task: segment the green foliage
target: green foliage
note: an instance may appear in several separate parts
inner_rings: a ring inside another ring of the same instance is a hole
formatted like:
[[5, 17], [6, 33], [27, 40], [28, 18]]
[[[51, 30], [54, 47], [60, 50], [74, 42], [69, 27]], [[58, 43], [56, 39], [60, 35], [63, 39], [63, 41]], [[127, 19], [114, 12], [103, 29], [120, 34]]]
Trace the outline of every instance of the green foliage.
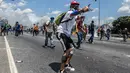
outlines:
[[115, 19], [112, 24], [113, 24], [113, 33], [118, 33], [119, 31], [125, 29], [123, 28], [128, 28], [129, 32], [130, 30], [130, 16], [123, 16], [119, 17], [116, 21]]

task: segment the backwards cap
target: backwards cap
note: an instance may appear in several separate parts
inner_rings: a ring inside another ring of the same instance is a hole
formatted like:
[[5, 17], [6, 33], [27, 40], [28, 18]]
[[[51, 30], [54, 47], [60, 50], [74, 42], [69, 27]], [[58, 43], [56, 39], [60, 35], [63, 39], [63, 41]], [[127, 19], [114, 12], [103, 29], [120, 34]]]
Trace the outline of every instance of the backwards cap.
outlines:
[[72, 1], [71, 4], [72, 5], [81, 5], [76, 1]]

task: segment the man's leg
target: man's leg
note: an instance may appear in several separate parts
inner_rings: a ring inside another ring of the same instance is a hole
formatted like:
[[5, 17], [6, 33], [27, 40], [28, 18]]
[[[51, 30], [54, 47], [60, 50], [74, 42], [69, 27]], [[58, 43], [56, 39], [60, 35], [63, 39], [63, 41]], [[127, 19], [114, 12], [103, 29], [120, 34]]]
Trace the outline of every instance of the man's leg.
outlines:
[[127, 39], [126, 35], [127, 36], [125, 33], [124, 38], [125, 40], [124, 41], [126, 42], [126, 37]]
[[80, 32], [80, 45], [82, 43], [83, 39], [83, 32]]
[[100, 40], [102, 40], [103, 34], [101, 32]]
[[77, 34], [78, 40], [77, 45], [79, 49], [80, 46], [80, 36], [79, 31]]
[[48, 32], [46, 32], [45, 42], [45, 46], [49, 45], [48, 44]]
[[90, 44], [92, 41], [92, 34], [91, 32], [91, 36], [89, 40]]
[[6, 30], [7, 35], [8, 35], [8, 31], [10, 30]]
[[[65, 69], [65, 64], [70, 60], [66, 57], [68, 57], [67, 54], [68, 50], [67, 52], [67, 47], [69, 50], [70, 46], [70, 42], [68, 40], [67, 36], [65, 34], [61, 34], [59, 33], [58, 32], [57, 37], [61, 44], [63, 48], [64, 52], [64, 53], [61, 60], [60, 72], [63, 73]], [[67, 62], [67, 60], [68, 60], [68, 61]]]
[[4, 37], [6, 34], [6, 29], [4, 29]]
[[37, 36], [37, 31], [35, 29], [35, 36]]
[[80, 48], [80, 44], [82, 43], [83, 36], [82, 32], [79, 32], [79, 40], [80, 38], [79, 42], [79, 46]]
[[2, 29], [0, 27], [0, 36], [2, 36]]
[[110, 38], [110, 34], [108, 32], [108, 41]]
[[86, 38], [87, 33], [85, 31], [84, 36], [84, 40], [85, 42]]
[[67, 59], [66, 53], [64, 53], [61, 60], [61, 64], [60, 71], [64, 71], [65, 67], [65, 63]]
[[23, 29], [22, 31], [22, 36], [23, 34]]
[[94, 30], [92, 33], [92, 37], [91, 42], [92, 44], [94, 37]]
[[50, 38], [50, 43], [52, 48], [55, 47], [53, 43], [53, 33], [51, 31]]
[[35, 30], [33, 30], [33, 37], [35, 33]]
[[68, 65], [69, 64], [71, 59], [73, 55], [73, 51], [71, 47], [70, 49], [66, 51], [66, 53], [67, 59], [65, 64]]

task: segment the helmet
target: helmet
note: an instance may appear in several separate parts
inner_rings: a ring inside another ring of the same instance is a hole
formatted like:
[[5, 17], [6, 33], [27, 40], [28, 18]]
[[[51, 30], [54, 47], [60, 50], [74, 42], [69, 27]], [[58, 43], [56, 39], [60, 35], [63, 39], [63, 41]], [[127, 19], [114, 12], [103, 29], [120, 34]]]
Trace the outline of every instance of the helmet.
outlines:
[[54, 17], [49, 18], [52, 19], [54, 19]]
[[80, 5], [78, 2], [74, 1], [73, 2], [72, 0], [71, 5]]

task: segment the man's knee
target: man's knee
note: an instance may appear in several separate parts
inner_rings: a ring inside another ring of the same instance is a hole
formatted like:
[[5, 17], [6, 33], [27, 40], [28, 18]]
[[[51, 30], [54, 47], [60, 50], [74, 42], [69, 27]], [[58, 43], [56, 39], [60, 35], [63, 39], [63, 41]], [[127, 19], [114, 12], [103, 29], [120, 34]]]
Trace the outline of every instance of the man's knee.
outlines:
[[66, 62], [67, 58], [64, 54], [62, 57], [62, 63]]
[[72, 50], [71, 49], [69, 56], [73, 56], [74, 51]]

